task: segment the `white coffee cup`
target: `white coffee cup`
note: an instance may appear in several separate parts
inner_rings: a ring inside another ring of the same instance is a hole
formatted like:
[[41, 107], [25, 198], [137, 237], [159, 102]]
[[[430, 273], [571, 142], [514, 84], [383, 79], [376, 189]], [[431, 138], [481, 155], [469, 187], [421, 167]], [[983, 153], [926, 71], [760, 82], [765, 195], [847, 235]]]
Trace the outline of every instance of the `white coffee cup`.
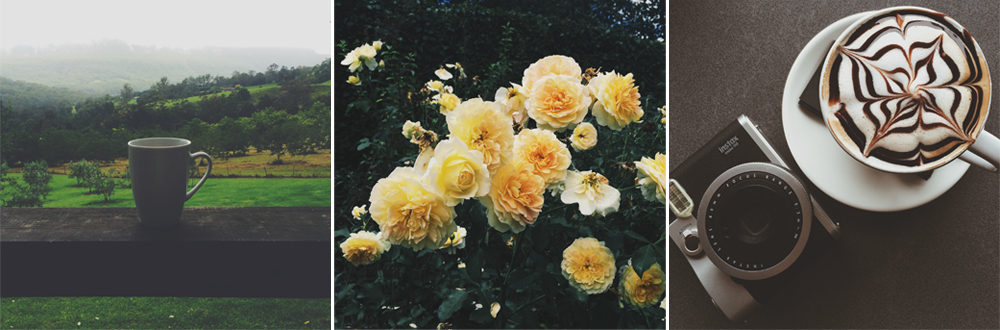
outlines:
[[[133, 140], [128, 143], [129, 151], [129, 168], [133, 194], [140, 221], [144, 225], [156, 228], [171, 227], [179, 223], [184, 203], [196, 193], [205, 181], [212, 168], [212, 158], [205, 152], [189, 153], [191, 141], [185, 139], [168, 137], [153, 137]], [[202, 156], [208, 160], [208, 167], [203, 177], [191, 190], [187, 191], [189, 161]]]
[[[842, 148], [859, 162], [882, 171], [898, 173], [919, 173], [942, 166], [957, 158], [968, 159], [970, 163], [995, 171], [1000, 165], [1000, 139], [983, 130], [991, 100], [990, 74], [983, 52], [970, 33], [951, 17], [929, 9], [917, 7], [893, 7], [871, 12], [854, 23], [837, 38], [824, 60], [820, 88], [820, 105], [826, 125]], [[987, 163], [975, 158], [981, 156]]]

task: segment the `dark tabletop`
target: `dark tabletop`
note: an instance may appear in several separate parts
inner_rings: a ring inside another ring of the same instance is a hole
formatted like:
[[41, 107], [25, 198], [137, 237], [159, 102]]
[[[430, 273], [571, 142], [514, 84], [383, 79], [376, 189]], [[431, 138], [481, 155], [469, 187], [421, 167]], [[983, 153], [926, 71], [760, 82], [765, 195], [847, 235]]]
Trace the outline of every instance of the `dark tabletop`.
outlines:
[[[890, 213], [862, 211], [838, 202], [808, 183], [811, 192], [825, 208], [830, 217], [841, 225], [842, 238], [811, 261], [761, 310], [742, 323], [732, 323], [713, 304], [684, 257], [674, 245], [669, 243], [669, 327], [679, 328], [1000, 328], [1000, 175], [972, 166], [957, 184], [940, 197], [915, 209]], [[741, 113], [750, 117], [794, 171], [801, 173], [790, 152], [782, 129], [781, 102], [787, 74], [800, 51], [818, 32], [839, 19], [860, 12], [905, 5], [921, 6], [946, 13], [962, 24], [976, 38], [991, 65], [993, 105], [985, 129], [997, 136], [1000, 131], [1000, 90], [1000, 1], [670, 1], [669, 15], [669, 168], [674, 168]]]

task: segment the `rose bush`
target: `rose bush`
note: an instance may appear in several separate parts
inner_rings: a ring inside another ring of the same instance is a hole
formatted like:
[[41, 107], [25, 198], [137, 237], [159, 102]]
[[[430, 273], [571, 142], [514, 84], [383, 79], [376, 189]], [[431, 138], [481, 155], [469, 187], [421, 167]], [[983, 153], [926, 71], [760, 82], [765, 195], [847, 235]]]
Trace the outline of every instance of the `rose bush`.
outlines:
[[[335, 262], [336, 323], [344, 327], [421, 327], [452, 326], [459, 328], [526, 327], [600, 327], [609, 328], [662, 327], [663, 311], [657, 307], [662, 296], [666, 221], [664, 203], [656, 198], [657, 183], [667, 174], [658, 174], [655, 161], [665, 150], [665, 133], [657, 110], [644, 117], [641, 105], [651, 106], [648, 96], [643, 101], [631, 76], [592, 69], [614, 63], [593, 63], [586, 76], [574, 57], [562, 55], [544, 56], [508, 80], [522, 83], [485, 86], [475, 71], [458, 63], [441, 63], [429, 68], [411, 68], [406, 57], [394, 52], [391, 42], [384, 42], [378, 56], [385, 56], [386, 67], [373, 70], [344, 71], [358, 75], [362, 85], [340, 84], [355, 98], [344, 111], [360, 110], [381, 128], [362, 137], [350, 137], [365, 155], [367, 180], [352, 181], [351, 190], [368, 196], [368, 213], [355, 220], [352, 214], [334, 219], [337, 243], [360, 231], [379, 231], [386, 241], [406, 248], [389, 249], [375, 262], [355, 265], [343, 250]], [[337, 202], [359, 204], [352, 194], [336, 196]], [[346, 44], [341, 44], [346, 62], [354, 63]], [[494, 95], [493, 101], [478, 97], [484, 91]], [[606, 113], [607, 120], [598, 118], [595, 107]], [[631, 277], [623, 267], [644, 275]], [[653, 199], [643, 197], [648, 188]]]

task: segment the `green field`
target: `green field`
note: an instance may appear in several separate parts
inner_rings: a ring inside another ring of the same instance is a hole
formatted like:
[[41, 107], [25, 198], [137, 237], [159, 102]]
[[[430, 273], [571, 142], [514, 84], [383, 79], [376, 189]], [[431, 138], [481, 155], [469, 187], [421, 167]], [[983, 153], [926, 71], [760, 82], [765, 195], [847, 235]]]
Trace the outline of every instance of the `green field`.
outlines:
[[0, 329], [188, 329], [203, 328], [226, 329], [258, 329], [331, 328], [330, 299], [239, 298], [113, 297], [90, 297], [86, 298], [70, 297], [3, 297], [0, 301]]
[[[280, 89], [280, 85], [274, 83], [269, 84], [250, 86], [244, 86], [255, 100], [265, 95], [270, 95], [274, 98]], [[164, 104], [168, 107], [182, 102], [188, 102], [195, 103], [200, 102], [202, 98], [206, 98], [216, 96], [227, 96], [234, 91], [223, 91], [215, 93], [178, 99], [167, 100]], [[312, 84], [312, 93], [324, 92], [328, 92], [331, 87], [331, 81], [318, 84]], [[137, 100], [133, 100], [129, 101], [129, 104], [137, 104]]]
[[[330, 149], [318, 149], [316, 153], [296, 156], [290, 155], [284, 155], [281, 159], [284, 164], [276, 165], [270, 163], [278, 158], [267, 152], [261, 152], [251, 149], [247, 155], [232, 157], [226, 159], [218, 158], [213, 158], [213, 176], [229, 178], [234, 177], [247, 177], [311, 178], [330, 178], [332, 165]], [[112, 167], [120, 173], [125, 173], [128, 158], [120, 158], [112, 162], [106, 163], [100, 166], [101, 171], [107, 173]], [[68, 164], [48, 167], [51, 174], [69, 174]], [[20, 173], [22, 168], [13, 168], [10, 173]], [[200, 171], [204, 171], [208, 166], [200, 166]]]
[[[330, 206], [331, 184], [330, 178], [311, 178], [305, 179], [289, 178], [209, 178], [200, 189], [184, 206]], [[45, 201], [44, 207], [135, 207], [131, 189], [117, 189], [106, 203], [102, 195], [94, 194], [87, 194], [88, 189], [83, 187], [74, 187], [77, 183], [75, 178], [57, 174], [52, 176], [50, 183], [52, 190]], [[8, 176], [17, 178], [19, 182], [23, 182], [19, 173], [12, 173]], [[193, 185], [197, 182], [193, 179], [189, 182]]]

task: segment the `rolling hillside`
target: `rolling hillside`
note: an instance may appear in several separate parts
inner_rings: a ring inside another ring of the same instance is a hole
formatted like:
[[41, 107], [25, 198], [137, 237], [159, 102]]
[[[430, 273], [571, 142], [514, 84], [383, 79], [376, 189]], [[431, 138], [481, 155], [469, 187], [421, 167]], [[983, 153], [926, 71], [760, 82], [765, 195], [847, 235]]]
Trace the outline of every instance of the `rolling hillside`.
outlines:
[[304, 49], [278, 48], [206, 48], [195, 50], [182, 50], [144, 47], [126, 44], [120, 41], [105, 41], [88, 45], [68, 45], [42, 49], [23, 47], [17, 47], [0, 52], [0, 77], [56, 87], [64, 87], [92, 95], [117, 94], [126, 82], [138, 91], [145, 90], [163, 77], [175, 82], [191, 76], [207, 74], [228, 77], [234, 71], [246, 72], [252, 70], [264, 72], [271, 63], [289, 67], [314, 65], [331, 56]]

